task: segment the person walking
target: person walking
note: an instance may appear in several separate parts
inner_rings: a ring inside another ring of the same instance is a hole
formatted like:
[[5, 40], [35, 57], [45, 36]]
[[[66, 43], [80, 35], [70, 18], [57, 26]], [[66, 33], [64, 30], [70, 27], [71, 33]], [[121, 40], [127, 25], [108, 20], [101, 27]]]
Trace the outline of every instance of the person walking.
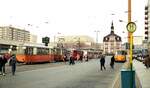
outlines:
[[69, 65], [74, 65], [75, 64], [73, 54], [71, 54], [70, 57], [69, 61]]
[[3, 58], [1, 54], [0, 56], [0, 75], [2, 75], [2, 66], [3, 62], [2, 59], [3, 61], [2, 57]]
[[114, 68], [114, 63], [115, 61], [114, 54], [111, 58], [110, 65], [113, 70]]
[[15, 75], [16, 67], [16, 56], [17, 55], [13, 54], [10, 59], [10, 63], [9, 61], [11, 67], [12, 73], [12, 75]]
[[145, 64], [146, 68], [149, 68], [150, 66], [150, 56], [148, 55], [149, 56], [145, 58], [143, 62]]
[[6, 59], [5, 55], [0, 55], [0, 74], [4, 76], [5, 76], [5, 65], [7, 62], [7, 57]]
[[105, 71], [106, 70], [105, 65], [105, 56], [103, 54], [100, 60], [101, 68], [102, 71], [104, 67]]

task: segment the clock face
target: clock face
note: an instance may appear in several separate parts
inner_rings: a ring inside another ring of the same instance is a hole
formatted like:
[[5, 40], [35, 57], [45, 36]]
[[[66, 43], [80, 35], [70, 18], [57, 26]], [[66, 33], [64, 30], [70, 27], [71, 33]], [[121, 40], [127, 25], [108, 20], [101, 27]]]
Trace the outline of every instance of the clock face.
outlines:
[[128, 32], [131, 32], [132, 33], [136, 31], [136, 24], [133, 22], [129, 22], [126, 27], [127, 27]]

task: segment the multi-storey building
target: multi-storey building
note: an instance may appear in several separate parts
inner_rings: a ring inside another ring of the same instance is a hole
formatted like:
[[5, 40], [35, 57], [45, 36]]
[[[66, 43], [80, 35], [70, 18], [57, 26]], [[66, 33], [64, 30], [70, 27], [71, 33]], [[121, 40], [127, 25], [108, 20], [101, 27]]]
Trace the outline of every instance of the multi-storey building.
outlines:
[[104, 53], [109, 53], [114, 54], [116, 51], [121, 49], [122, 48], [121, 45], [122, 41], [120, 36], [119, 36], [114, 33], [114, 30], [113, 21], [111, 25], [111, 30], [110, 34], [109, 34], [103, 38], [103, 42], [104, 48], [103, 46], [104, 50]]
[[150, 47], [149, 43], [150, 41], [150, 21], [149, 16], [150, 18], [150, 12], [149, 14], [150, 10], [150, 0], [148, 0], [148, 2], [146, 6], [145, 7], [145, 29], [144, 27], [145, 31], [145, 40], [143, 42], [143, 46], [146, 48]]
[[150, 32], [148, 29], [149, 29], [148, 21], [149, 22], [148, 18], [149, 14], [148, 11], [149, 13], [148, 9], [148, 6], [145, 6], [145, 38], [146, 42], [148, 39], [150, 41], [149, 37], [150, 37], [149, 33], [150, 35], [149, 31]]
[[0, 39], [6, 40], [10, 41], [9, 40], [21, 42], [29, 42], [30, 40], [30, 32], [28, 31], [13, 27], [9, 26], [2, 26], [4, 27], [0, 27]]

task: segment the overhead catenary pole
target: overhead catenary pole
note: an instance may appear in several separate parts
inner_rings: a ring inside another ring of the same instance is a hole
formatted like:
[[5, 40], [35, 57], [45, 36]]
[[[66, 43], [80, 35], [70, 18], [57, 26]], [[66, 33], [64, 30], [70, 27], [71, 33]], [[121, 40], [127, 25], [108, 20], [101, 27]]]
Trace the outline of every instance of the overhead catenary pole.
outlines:
[[[133, 74], [132, 69], [133, 71], [132, 67], [133, 69], [132, 59], [132, 55], [133, 49], [132, 51], [133, 43], [133, 33], [128, 32], [128, 41], [130, 45], [130, 52], [129, 50], [130, 57], [130, 61], [129, 59], [130, 63], [131, 75], [131, 86], [129, 87], [133, 88]], [[131, 0], [128, 0], [128, 23], [132, 22], [131, 17]]]
[[[130, 45], [130, 52], [129, 50], [130, 57], [130, 61], [129, 59], [130, 62], [130, 66], [132, 71], [132, 54], [133, 40], [133, 33], [128, 32], [128, 41]], [[131, 0], [128, 0], [128, 23], [132, 22], [131, 21]]]

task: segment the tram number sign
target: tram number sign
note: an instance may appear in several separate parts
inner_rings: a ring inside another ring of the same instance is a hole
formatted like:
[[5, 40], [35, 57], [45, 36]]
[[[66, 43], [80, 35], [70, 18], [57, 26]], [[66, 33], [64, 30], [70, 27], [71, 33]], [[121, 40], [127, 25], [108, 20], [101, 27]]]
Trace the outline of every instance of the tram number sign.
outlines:
[[128, 32], [132, 33], [136, 31], [136, 24], [133, 22], [129, 22], [126, 27], [127, 27]]

